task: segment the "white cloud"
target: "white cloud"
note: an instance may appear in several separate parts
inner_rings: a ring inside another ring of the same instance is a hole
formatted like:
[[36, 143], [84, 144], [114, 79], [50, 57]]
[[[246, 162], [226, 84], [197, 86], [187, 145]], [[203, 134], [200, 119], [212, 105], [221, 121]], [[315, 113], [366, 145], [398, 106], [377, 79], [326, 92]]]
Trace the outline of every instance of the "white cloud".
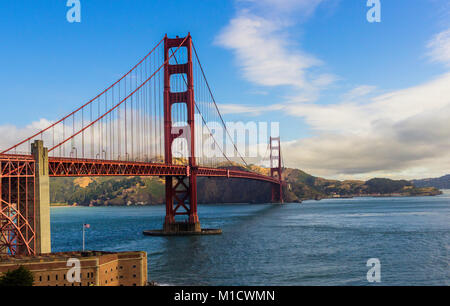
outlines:
[[379, 175], [384, 176], [411, 178], [419, 176], [425, 177], [442, 175], [450, 172], [450, 85], [450, 72], [432, 81], [413, 87], [388, 93], [369, 100], [365, 103], [343, 103], [331, 105], [297, 104], [286, 107], [289, 113], [306, 118], [306, 122], [317, 132], [316, 136], [284, 144], [284, 154], [287, 165], [308, 170], [313, 174], [337, 177], [362, 177], [367, 178]]
[[241, 4], [249, 4], [253, 10], [259, 11], [267, 14], [273, 12], [276, 14], [283, 14], [290, 13], [294, 11], [302, 17], [305, 17], [313, 13], [316, 8], [320, 3], [324, 2], [324, 0], [238, 0], [237, 2]]
[[429, 53], [430, 58], [436, 62], [441, 62], [450, 65], [450, 29], [442, 32], [435, 35], [432, 39], [428, 44], [428, 48], [431, 49]]
[[300, 47], [298, 43], [292, 43], [299, 38], [290, 36], [288, 30], [294, 25], [307, 19], [323, 0], [237, 0], [238, 10], [237, 14], [215, 39], [217, 44], [233, 51], [235, 55], [237, 64], [241, 70], [244, 78], [250, 82], [261, 86], [290, 86], [295, 96], [301, 95], [305, 101], [310, 101], [316, 99], [320, 90], [335, 81], [335, 77], [329, 73], [316, 73], [317, 67], [323, 65], [321, 61], [314, 56], [306, 53]]
[[246, 79], [258, 85], [272, 86], [287, 85], [298, 87], [304, 87], [307, 81], [305, 78], [305, 70], [321, 63], [313, 57], [292, 49], [279, 33], [283, 27], [275, 22], [256, 16], [248, 14], [243, 14], [238, 17], [234, 18], [217, 39], [217, 41], [220, 45], [233, 50], [236, 55], [238, 63], [242, 70]]
[[248, 106], [240, 104], [222, 104], [219, 106], [221, 114], [246, 114], [254, 116], [259, 115], [264, 112], [271, 111], [279, 110], [283, 109], [283, 105], [258, 106]]
[[[41, 119], [38, 121], [32, 122], [32, 123], [24, 127], [19, 128], [19, 127], [12, 125], [4, 125], [0, 126], [0, 135], [2, 135], [0, 138], [0, 152], [9, 148], [14, 145], [19, 141], [26, 139], [32, 135], [47, 127], [53, 123], [46, 119]], [[18, 153], [26, 153], [30, 151], [29, 145], [30, 144], [26, 143], [18, 149]]]
[[347, 133], [360, 133], [372, 131], [375, 125], [397, 122], [430, 110], [437, 110], [446, 105], [450, 102], [450, 73], [443, 75], [432, 81], [413, 87], [392, 92], [377, 96], [362, 103], [350, 102], [345, 102], [337, 104], [325, 105], [320, 105], [308, 103], [296, 104], [291, 104], [285, 107], [289, 114], [305, 118], [306, 122], [315, 130], [324, 132], [337, 131]]
[[375, 86], [366, 85], [362, 85], [357, 87], [356, 87], [351, 90], [345, 94], [343, 96], [343, 100], [346, 101], [353, 101], [360, 98], [365, 97], [370, 94], [374, 92], [376, 88]]

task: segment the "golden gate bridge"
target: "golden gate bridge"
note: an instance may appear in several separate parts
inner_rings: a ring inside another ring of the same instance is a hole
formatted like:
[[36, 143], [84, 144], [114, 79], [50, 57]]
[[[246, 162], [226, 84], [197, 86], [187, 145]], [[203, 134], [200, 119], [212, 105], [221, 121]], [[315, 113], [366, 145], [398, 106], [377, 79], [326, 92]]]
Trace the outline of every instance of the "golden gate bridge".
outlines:
[[[194, 234], [202, 232], [197, 211], [197, 177], [218, 177], [257, 180], [270, 183], [273, 202], [283, 202], [283, 188], [280, 137], [270, 137], [270, 176], [251, 171], [227, 127], [220, 113], [190, 34], [183, 38], [164, 38], [128, 72], [94, 98], [64, 117], [16, 144], [0, 152], [0, 254], [19, 255], [31, 255], [51, 252], [50, 239], [49, 177], [120, 176], [157, 176], [165, 178], [166, 212], [162, 234], [190, 233]], [[224, 146], [207, 122], [218, 122], [223, 128], [229, 145]], [[174, 147], [179, 139], [178, 146], [186, 155], [174, 154]], [[206, 141], [213, 145], [205, 145]]]

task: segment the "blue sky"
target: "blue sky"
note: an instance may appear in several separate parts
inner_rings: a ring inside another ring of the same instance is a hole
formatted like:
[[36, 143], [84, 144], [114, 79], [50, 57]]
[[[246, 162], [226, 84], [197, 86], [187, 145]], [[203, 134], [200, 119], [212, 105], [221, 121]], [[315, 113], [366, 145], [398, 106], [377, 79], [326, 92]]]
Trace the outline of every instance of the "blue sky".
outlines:
[[401, 178], [436, 176], [450, 172], [448, 134], [433, 134], [437, 130], [445, 132], [450, 129], [446, 122], [450, 113], [449, 77], [450, 27], [450, 6], [447, 0], [381, 0], [381, 23], [368, 23], [366, 0], [202, 0], [191, 1], [127, 0], [81, 0], [82, 23], [67, 23], [65, 0], [6, 0], [0, 2], [0, 82], [2, 90], [0, 128], [13, 125], [20, 129], [41, 118], [55, 120], [88, 100], [132, 66], [158, 42], [164, 34], [182, 36], [190, 30], [216, 97], [228, 120], [280, 121], [285, 150], [284, 157], [287, 165], [304, 169], [318, 175], [340, 178], [366, 178], [379, 175]]

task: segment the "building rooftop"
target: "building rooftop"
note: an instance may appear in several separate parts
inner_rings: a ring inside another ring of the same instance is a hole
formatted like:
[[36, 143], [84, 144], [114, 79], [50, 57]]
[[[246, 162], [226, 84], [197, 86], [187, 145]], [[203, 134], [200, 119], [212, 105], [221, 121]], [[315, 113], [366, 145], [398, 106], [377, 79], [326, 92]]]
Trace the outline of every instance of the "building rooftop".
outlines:
[[143, 252], [141, 251], [114, 252], [98, 251], [72, 251], [70, 252], [59, 252], [27, 256], [23, 255], [14, 255], [16, 256], [8, 255], [0, 255], [0, 263], [4, 263], [14, 261], [14, 262], [21, 261], [43, 261], [53, 259], [51, 260], [60, 259], [66, 259], [69, 257], [87, 258], [92, 257], [96, 257], [105, 255], [126, 254], [134, 254]]

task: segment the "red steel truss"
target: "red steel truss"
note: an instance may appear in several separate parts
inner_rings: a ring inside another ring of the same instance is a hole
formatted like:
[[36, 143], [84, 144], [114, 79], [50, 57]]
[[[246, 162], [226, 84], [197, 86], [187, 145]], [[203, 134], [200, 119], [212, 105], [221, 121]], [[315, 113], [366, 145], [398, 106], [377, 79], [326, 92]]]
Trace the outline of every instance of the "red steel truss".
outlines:
[[0, 254], [16, 255], [19, 254], [35, 254], [35, 213], [34, 209], [35, 175], [35, 162], [31, 156], [16, 156], [0, 155]]
[[[95, 160], [81, 159], [55, 158], [49, 157], [49, 177], [74, 177], [97, 176], [190, 176], [192, 172], [191, 167], [182, 165], [171, 165], [154, 163]], [[1, 168], [0, 175], [2, 178], [11, 177], [18, 173], [23, 174], [28, 170], [26, 177], [34, 177], [34, 161], [31, 155], [0, 155]], [[197, 167], [196, 175], [200, 177], [220, 177], [233, 178], [252, 179], [277, 184], [279, 183], [278, 177], [276, 178], [253, 172], [238, 170], [231, 170], [223, 168], [219, 168]]]
[[[153, 163], [116, 161], [80, 159], [60, 158], [49, 157], [49, 177], [72, 177], [95, 176], [183, 176], [187, 177], [192, 175], [192, 167], [183, 165], [173, 165]], [[257, 173], [238, 170], [232, 170], [220, 168], [196, 167], [196, 175], [200, 177], [221, 177], [234, 178], [251, 179], [269, 182], [275, 184], [279, 184], [278, 178], [267, 176]], [[32, 158], [30, 155], [26, 158]]]
[[69, 177], [92, 176], [164, 176], [168, 175], [172, 176], [179, 175], [187, 175], [187, 170], [185, 166], [172, 165], [153, 163], [136, 162], [116, 161], [95, 160], [83, 159], [57, 158], [49, 157], [49, 176], [54, 177]]

